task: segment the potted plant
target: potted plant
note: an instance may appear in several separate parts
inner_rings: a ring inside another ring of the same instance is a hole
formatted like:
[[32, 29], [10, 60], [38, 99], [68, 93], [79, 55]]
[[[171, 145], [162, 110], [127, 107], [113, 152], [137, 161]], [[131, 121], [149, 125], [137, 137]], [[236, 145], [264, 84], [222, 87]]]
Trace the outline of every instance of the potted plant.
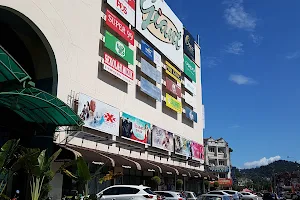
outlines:
[[183, 181], [182, 179], [177, 179], [176, 183], [177, 187], [177, 188], [181, 190], [182, 189]]
[[155, 189], [157, 189], [157, 188], [161, 183], [161, 178], [159, 176], [155, 176], [151, 178], [152, 181], [154, 185]]

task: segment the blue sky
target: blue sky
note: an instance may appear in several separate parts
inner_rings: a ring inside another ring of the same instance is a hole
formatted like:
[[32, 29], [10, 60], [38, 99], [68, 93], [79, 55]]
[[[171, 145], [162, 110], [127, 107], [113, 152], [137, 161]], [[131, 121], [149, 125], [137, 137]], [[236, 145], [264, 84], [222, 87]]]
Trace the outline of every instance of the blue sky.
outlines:
[[204, 132], [204, 137], [224, 138], [233, 149], [232, 158], [233, 165], [240, 167], [251, 167], [269, 163], [280, 158], [295, 161], [300, 159], [300, 144], [300, 65], [300, 14], [299, 10], [300, 1], [294, 0], [287, 1], [277, 0], [268, 1], [252, 0], [233, 0], [229, 1], [209, 0], [166, 0], [168, 4], [190, 32], [195, 36], [199, 34], [201, 39], [203, 100], [205, 105], [206, 125]]

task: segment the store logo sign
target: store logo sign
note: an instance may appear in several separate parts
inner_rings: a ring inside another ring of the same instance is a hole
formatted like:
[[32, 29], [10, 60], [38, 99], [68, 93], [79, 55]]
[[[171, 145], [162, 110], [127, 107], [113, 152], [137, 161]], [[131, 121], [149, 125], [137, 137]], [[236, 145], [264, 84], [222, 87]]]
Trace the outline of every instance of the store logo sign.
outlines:
[[197, 122], [198, 121], [197, 118], [197, 113], [190, 109], [191, 108], [185, 107], [185, 113], [186, 117], [192, 121]]
[[177, 82], [181, 83], [181, 72], [180, 72], [167, 61], [166, 62], [166, 73], [176, 80]]
[[170, 95], [166, 93], [166, 106], [170, 108], [178, 113], [181, 113], [182, 111], [182, 107], [181, 102], [176, 99]]
[[[177, 29], [175, 25], [168, 17], [164, 15], [161, 8], [157, 10], [156, 10], [154, 5], [151, 6], [147, 8], [144, 8], [144, 4], [146, 0], [140, 0], [140, 9], [143, 15], [141, 28], [144, 30], [148, 29], [151, 34], [161, 41], [165, 43], [171, 44], [175, 46], [176, 50], [179, 50], [181, 47], [180, 41], [182, 36], [182, 32]], [[155, 4], [157, 0], [152, 0], [151, 3]]]
[[166, 78], [166, 86], [167, 90], [168, 90], [179, 97], [181, 97], [181, 88], [175, 83], [167, 77]]
[[124, 18], [132, 25], [135, 26], [135, 0], [107, 0], [107, 3], [115, 10]]
[[195, 59], [195, 41], [191, 34], [185, 29], [184, 30], [184, 46], [183, 44], [184, 52], [194, 61]]
[[145, 55], [158, 66], [161, 67], [162, 63], [161, 62], [161, 55], [157, 52], [149, 45], [143, 40], [141, 42], [141, 50], [144, 55]]
[[192, 81], [196, 83], [196, 66], [194, 62], [190, 59], [189, 60], [188, 56], [184, 55], [184, 73], [190, 78], [191, 78]]
[[125, 45], [114, 36], [110, 33], [107, 31], [106, 30], [105, 37], [105, 47], [109, 49], [131, 64], [133, 64], [133, 52], [129, 47]]

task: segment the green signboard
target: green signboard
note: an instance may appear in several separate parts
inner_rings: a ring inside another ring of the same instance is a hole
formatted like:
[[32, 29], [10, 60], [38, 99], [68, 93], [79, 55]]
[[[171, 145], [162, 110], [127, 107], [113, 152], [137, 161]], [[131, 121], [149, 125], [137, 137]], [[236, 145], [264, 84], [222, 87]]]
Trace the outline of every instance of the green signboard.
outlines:
[[105, 36], [105, 47], [109, 49], [122, 58], [128, 62], [128, 63], [133, 64], [134, 64], [133, 59], [133, 51], [127, 46], [110, 33], [111, 32], [106, 31]]
[[194, 62], [189, 58], [187, 57], [189, 56], [184, 55], [184, 73], [190, 78], [191, 78], [192, 81], [196, 83], [196, 66]]

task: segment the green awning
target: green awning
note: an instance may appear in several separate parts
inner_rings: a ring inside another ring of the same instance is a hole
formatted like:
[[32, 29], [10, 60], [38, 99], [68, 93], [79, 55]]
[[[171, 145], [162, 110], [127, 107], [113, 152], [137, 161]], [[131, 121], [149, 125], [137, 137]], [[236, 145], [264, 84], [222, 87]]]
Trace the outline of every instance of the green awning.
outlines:
[[0, 44], [0, 82], [14, 81], [16, 80], [23, 84], [24, 81], [28, 81], [32, 79], [31, 78], [27, 73], [18, 63]]
[[0, 106], [6, 107], [11, 109], [18, 114], [27, 121], [32, 122], [38, 123], [53, 124], [57, 126], [80, 126], [84, 123], [76, 113], [67, 105], [64, 102], [48, 93], [33, 87], [11, 91], [9, 92], [0, 92]]

